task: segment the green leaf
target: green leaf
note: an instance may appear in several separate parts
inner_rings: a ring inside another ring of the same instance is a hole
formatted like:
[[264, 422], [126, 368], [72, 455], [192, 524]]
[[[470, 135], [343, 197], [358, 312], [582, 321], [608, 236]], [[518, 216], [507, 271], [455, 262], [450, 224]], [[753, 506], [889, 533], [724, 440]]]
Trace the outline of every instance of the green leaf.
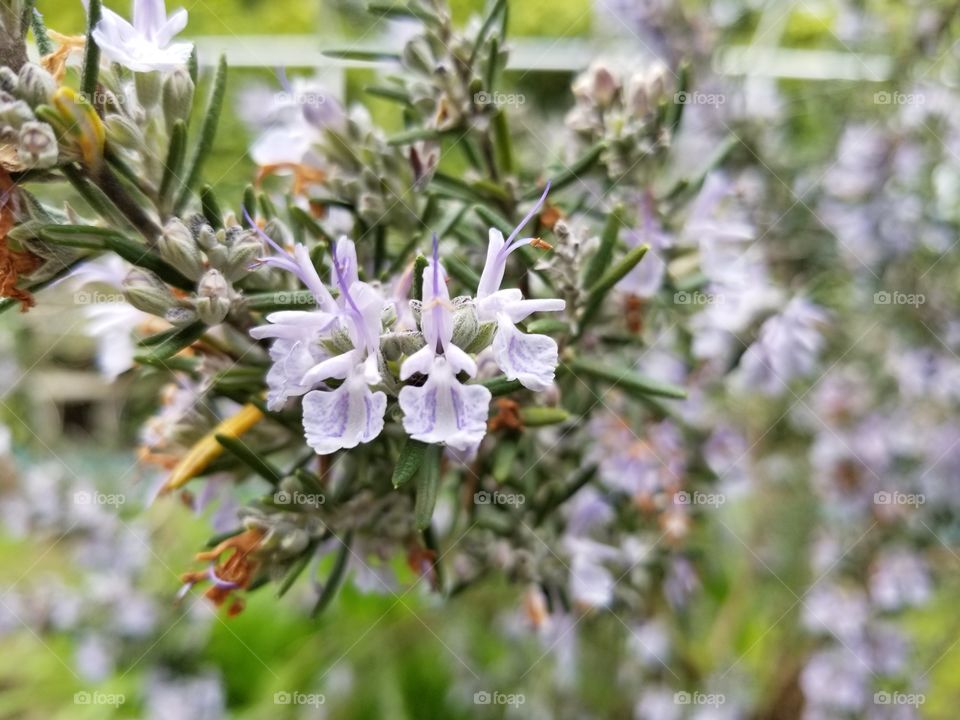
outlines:
[[260, 312], [270, 312], [279, 310], [307, 308], [315, 307], [316, 302], [312, 292], [305, 290], [285, 291], [248, 294], [245, 298], [248, 309]]
[[102, 18], [102, 9], [101, 0], [89, 0], [88, 6], [86, 42], [81, 84], [81, 93], [87, 98], [93, 98], [96, 90], [98, 80], [100, 57], [100, 50], [93, 38], [93, 31]]
[[282, 479], [282, 473], [265, 459], [261, 457], [239, 438], [216, 433], [215, 438], [220, 445], [246, 465], [257, 474], [276, 487]]
[[221, 55], [215, 77], [209, 101], [205, 110], [198, 140], [186, 177], [175, 205], [175, 213], [179, 215], [183, 212], [190, 198], [190, 194], [200, 178], [204, 164], [211, 152], [216, 136], [219, 119], [222, 109], [225, 95], [228, 69], [225, 55]]
[[657, 396], [678, 399], [686, 398], [686, 391], [681, 387], [655, 380], [629, 369], [623, 369], [612, 367], [597, 361], [579, 358], [571, 361], [565, 365], [561, 365], [561, 370], [575, 374], [581, 374], [593, 379], [599, 380], [636, 396]]
[[623, 225], [623, 207], [619, 204], [610, 212], [601, 237], [600, 243], [596, 252], [591, 258], [584, 271], [583, 285], [590, 289], [601, 277], [606, 269], [611, 265], [616, 248], [620, 230]]
[[413, 5], [399, 4], [376, 2], [371, 2], [367, 7], [367, 11], [372, 14], [377, 16], [378, 20], [386, 18], [416, 19], [423, 22], [436, 25], [440, 23], [440, 18], [426, 8]]
[[563, 423], [569, 419], [570, 415], [565, 409], [558, 407], [538, 407], [534, 406], [521, 408], [520, 413], [520, 418], [525, 427], [539, 427]]
[[422, 140], [439, 140], [443, 134], [442, 132], [433, 128], [416, 128], [397, 134], [388, 138], [388, 144], [393, 146], [400, 145], [407, 145]]
[[300, 225], [315, 238], [324, 240], [332, 246], [333, 240], [330, 236], [316, 220], [300, 207], [291, 207], [290, 212], [291, 218]]
[[425, 451], [418, 475], [414, 513], [415, 519], [415, 526], [422, 531], [430, 526], [437, 499], [440, 479], [440, 466], [442, 447], [438, 445], [429, 445]]
[[[584, 155], [571, 165], [567, 167], [553, 178], [551, 190], [555, 192], [579, 180], [581, 175], [585, 174], [598, 160], [605, 148], [605, 143], [601, 141], [589, 149]], [[522, 196], [524, 200], [536, 200], [542, 192], [542, 188], [533, 188]]]
[[402, 449], [394, 470], [392, 480], [394, 487], [397, 488], [409, 481], [416, 474], [422, 463], [425, 456], [428, 445], [424, 443], [408, 437]]
[[422, 301], [423, 297], [423, 276], [428, 264], [427, 258], [422, 254], [418, 254], [414, 263], [412, 297], [417, 300]]
[[528, 333], [535, 334], [555, 335], [560, 334], [566, 334], [570, 332], [570, 327], [567, 322], [553, 318], [544, 318], [542, 319], [534, 320], [526, 323], [525, 328]]
[[277, 593], [277, 597], [282, 598], [294, 584], [309, 564], [315, 553], [317, 546], [317, 542], [313, 541], [308, 544], [306, 550], [291, 565], [280, 586]]
[[49, 38], [42, 14], [34, 7], [30, 7], [30, 20], [38, 52], [41, 57], [51, 54], [56, 49]]
[[329, 576], [318, 599], [311, 612], [311, 617], [316, 617], [326, 609], [334, 598], [344, 578], [350, 554], [350, 545], [352, 541], [352, 531], [341, 540], [341, 547]]
[[463, 286], [472, 290], [478, 288], [480, 279], [476, 272], [459, 258], [454, 256], [446, 257], [446, 268], [449, 274], [460, 282]]
[[223, 214], [212, 187], [209, 185], [204, 185], [200, 192], [202, 212], [207, 221], [214, 230], [223, 229]]
[[599, 310], [608, 293], [640, 262], [650, 247], [643, 245], [631, 249], [615, 266], [608, 271], [589, 289], [583, 313], [580, 319], [577, 337], [581, 335]]
[[335, 59], [359, 61], [364, 62], [400, 62], [401, 56], [397, 53], [393, 53], [378, 51], [372, 51], [357, 49], [335, 49], [322, 52], [327, 57]]
[[497, 18], [506, 6], [506, 0], [496, 0], [483, 22], [477, 34], [468, 62], [468, 67], [472, 67], [475, 61], [478, 52], [483, 45], [490, 30], [493, 26]]
[[135, 360], [140, 363], [164, 367], [167, 360], [200, 338], [206, 330], [206, 326], [198, 321], [178, 330], [178, 332], [155, 345], [151, 351], [135, 356]]
[[385, 86], [365, 86], [364, 91], [369, 95], [408, 106], [412, 106], [412, 101], [408, 93], [401, 89]]
[[177, 186], [176, 182], [179, 178], [182, 171], [186, 154], [187, 134], [186, 125], [183, 120], [177, 120], [171, 130], [168, 150], [162, 179], [158, 194], [158, 205], [164, 215], [168, 215], [172, 201], [172, 195]]
[[491, 379], [484, 380], [479, 383], [488, 389], [493, 397], [497, 397], [510, 394], [523, 389], [523, 385], [517, 380], [510, 380], [503, 376], [499, 376]]

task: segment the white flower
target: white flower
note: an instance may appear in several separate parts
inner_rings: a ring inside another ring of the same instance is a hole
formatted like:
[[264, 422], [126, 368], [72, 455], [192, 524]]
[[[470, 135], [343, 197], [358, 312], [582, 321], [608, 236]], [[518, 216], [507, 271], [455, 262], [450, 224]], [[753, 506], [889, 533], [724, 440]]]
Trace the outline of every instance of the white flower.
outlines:
[[171, 44], [173, 37], [183, 30], [187, 23], [188, 12], [182, 8], [167, 17], [164, 0], [133, 0], [133, 23], [131, 24], [114, 12], [104, 7], [102, 11], [102, 18], [93, 31], [93, 38], [106, 57], [112, 61], [137, 72], [166, 71], [185, 65], [192, 51], [192, 44], [183, 42]]
[[415, 439], [426, 443], [443, 444], [460, 451], [471, 451], [477, 447], [485, 435], [491, 392], [481, 385], [464, 385], [456, 377], [460, 371], [472, 377], [477, 373], [477, 365], [469, 355], [453, 343], [453, 312], [446, 284], [446, 274], [439, 262], [437, 237], [434, 237], [434, 253], [423, 274], [423, 302], [421, 316], [421, 329], [427, 344], [404, 362], [400, 371], [400, 380], [407, 380], [416, 373], [428, 375], [423, 386], [405, 386], [399, 393], [399, 404], [404, 413], [403, 428]]
[[531, 242], [530, 238], [516, 240], [516, 236], [541, 208], [550, 189], [549, 183], [541, 198], [506, 240], [498, 229], [490, 229], [487, 255], [477, 292], [476, 305], [479, 321], [484, 322], [497, 322], [497, 330], [493, 344], [494, 359], [509, 380], [517, 380], [527, 388], [536, 391], [546, 390], [553, 382], [555, 369], [558, 363], [558, 347], [553, 339], [545, 335], [525, 334], [516, 329], [516, 324], [535, 312], [562, 311], [566, 303], [560, 299], [525, 300], [520, 289], [500, 289], [504, 277], [507, 259], [514, 250]]

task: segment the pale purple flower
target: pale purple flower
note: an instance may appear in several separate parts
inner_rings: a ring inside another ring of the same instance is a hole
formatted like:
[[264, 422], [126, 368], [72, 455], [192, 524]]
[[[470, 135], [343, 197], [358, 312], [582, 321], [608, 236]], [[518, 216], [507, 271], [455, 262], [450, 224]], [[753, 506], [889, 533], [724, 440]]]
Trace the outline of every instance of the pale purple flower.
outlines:
[[622, 562], [622, 553], [618, 548], [583, 537], [565, 536], [564, 545], [570, 560], [570, 593], [573, 601], [589, 607], [606, 607], [612, 603], [616, 581], [614, 575], [605, 563]]
[[[315, 311], [281, 311], [267, 316], [269, 325], [251, 329], [253, 338], [274, 338], [271, 354], [274, 363], [267, 377], [269, 388], [268, 404], [273, 408], [281, 407], [289, 396], [303, 395], [303, 422], [307, 443], [319, 454], [327, 454], [368, 442], [377, 437], [383, 428], [386, 405], [386, 393], [370, 389], [381, 382], [379, 341], [381, 322], [385, 301], [381, 294], [369, 284], [359, 281], [355, 245], [344, 236], [337, 241], [333, 254], [332, 282], [338, 286], [339, 294], [335, 300], [323, 284], [304, 246], [297, 244], [292, 255], [279, 248], [265, 233], [261, 235], [280, 252], [262, 262], [293, 272], [312, 292], [318, 305]], [[345, 331], [353, 349], [333, 356], [320, 344], [339, 330]], [[328, 380], [342, 380], [336, 389], [314, 390]]]
[[184, 42], [171, 43], [174, 37], [186, 27], [188, 15], [183, 7], [167, 17], [164, 0], [134, 0], [132, 24], [105, 6], [102, 10], [102, 18], [93, 31], [93, 39], [108, 59], [136, 72], [166, 71], [185, 65], [189, 58], [193, 48], [192, 44]]
[[869, 580], [869, 589], [872, 602], [884, 610], [897, 610], [907, 606], [918, 606], [924, 604], [932, 593], [932, 584], [926, 562], [920, 554], [904, 549], [891, 549], [883, 552], [876, 558]]
[[400, 380], [406, 380], [418, 373], [428, 376], [423, 386], [406, 386], [399, 392], [399, 404], [404, 413], [403, 426], [410, 436], [422, 442], [444, 444], [462, 452], [478, 446], [486, 432], [486, 424], [491, 398], [490, 390], [480, 385], [465, 385], [457, 379], [457, 373], [464, 372], [471, 377], [476, 376], [477, 368], [475, 361], [452, 341], [454, 320], [453, 309], [446, 284], [446, 274], [439, 260], [438, 242], [435, 235], [433, 256], [423, 273], [423, 301], [421, 311], [421, 328], [426, 345], [404, 361], [400, 371]]
[[516, 324], [535, 312], [553, 312], [565, 310], [565, 301], [558, 299], [525, 300], [520, 289], [500, 289], [504, 277], [507, 259], [513, 251], [530, 242], [531, 238], [515, 239], [520, 231], [540, 210], [550, 189], [549, 182], [541, 198], [506, 240], [498, 229], [490, 228], [486, 261], [476, 295], [476, 305], [479, 321], [484, 322], [497, 322], [497, 328], [492, 347], [496, 363], [510, 380], [517, 380], [527, 388], [536, 391], [546, 390], [553, 382], [555, 369], [558, 363], [558, 345], [551, 337], [538, 334], [525, 334], [516, 329]]
[[652, 193], [646, 190], [640, 203], [640, 220], [637, 227], [628, 230], [625, 234], [626, 241], [632, 248], [646, 244], [649, 248], [643, 259], [618, 285], [620, 290], [641, 298], [650, 298], [660, 290], [665, 276], [667, 267], [665, 253], [673, 244], [673, 238], [664, 231], [654, 210]]
[[304, 382], [304, 377], [308, 371], [330, 356], [320, 342], [335, 326], [341, 308], [323, 284], [305, 247], [298, 243], [291, 254], [279, 247], [262, 231], [260, 236], [273, 246], [278, 254], [262, 259], [263, 264], [271, 265], [295, 274], [312, 293], [318, 306], [317, 311], [278, 311], [267, 316], [268, 325], [253, 328], [249, 333], [256, 339], [273, 338], [270, 354], [273, 364], [267, 375], [268, 393], [267, 405], [272, 410], [280, 410], [289, 397], [302, 396], [313, 387]]
[[744, 386], [771, 395], [782, 394], [791, 380], [809, 375], [814, 370], [824, 343], [821, 327], [827, 323], [828, 315], [822, 308], [803, 298], [793, 298], [781, 314], [771, 317], [761, 327], [758, 340], [744, 352], [740, 365], [740, 377]]

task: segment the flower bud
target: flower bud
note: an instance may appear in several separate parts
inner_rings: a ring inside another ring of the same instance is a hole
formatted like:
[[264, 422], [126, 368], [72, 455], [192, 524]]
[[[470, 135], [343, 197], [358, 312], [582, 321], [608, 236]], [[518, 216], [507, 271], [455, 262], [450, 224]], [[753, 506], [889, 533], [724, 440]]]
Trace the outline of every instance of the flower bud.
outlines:
[[205, 270], [204, 258], [188, 228], [178, 218], [173, 218], [165, 226], [158, 242], [160, 254], [165, 260], [188, 277], [195, 280], [199, 279]]
[[58, 143], [52, 128], [45, 123], [30, 121], [23, 124], [20, 129], [18, 148], [18, 156], [22, 164], [30, 168], [49, 168], [56, 164], [58, 159]]
[[416, 72], [426, 75], [432, 75], [435, 67], [435, 62], [428, 43], [426, 39], [422, 36], [418, 36], [406, 43], [402, 52], [402, 61], [404, 66]]
[[203, 322], [209, 325], [215, 325], [221, 323], [226, 317], [230, 311], [232, 290], [229, 284], [222, 274], [217, 269], [211, 269], [206, 271], [199, 281], [197, 289], [198, 297], [194, 304], [198, 315]]
[[127, 275], [122, 284], [123, 291], [129, 303], [136, 308], [148, 313], [164, 317], [169, 309], [176, 305], [176, 301], [166, 284], [150, 271], [134, 267]]
[[280, 542], [280, 548], [284, 553], [292, 555], [297, 555], [304, 551], [309, 543], [309, 536], [307, 532], [300, 528], [296, 528], [284, 534]]
[[262, 241], [252, 232], [245, 232], [228, 248], [223, 262], [219, 267], [229, 281], [234, 282], [248, 274], [251, 266], [262, 253]]
[[117, 114], [110, 114], [104, 121], [107, 134], [111, 141], [115, 142], [124, 147], [129, 148], [133, 148], [143, 145], [143, 140], [142, 135], [138, 127], [129, 119], [124, 116]]
[[25, 63], [20, 70], [17, 82], [19, 96], [33, 108], [43, 104], [49, 104], [56, 89], [56, 83], [51, 74], [38, 65], [31, 63]]
[[195, 89], [195, 85], [188, 72], [183, 68], [177, 68], [167, 76], [163, 84], [162, 99], [163, 110], [168, 130], [172, 128], [177, 119], [186, 121], [189, 117], [192, 107]]
[[18, 84], [18, 78], [16, 73], [7, 66], [2, 66], [0, 69], [0, 91], [13, 95], [16, 92]]
[[24, 123], [35, 119], [32, 111], [28, 105], [21, 100], [15, 99], [8, 95], [0, 96], [0, 126], [6, 125], [18, 130]]
[[161, 74], [158, 70], [151, 72], [141, 72], [135, 73], [135, 83], [137, 94], [137, 98], [141, 106], [146, 110], [151, 110], [159, 104], [163, 86], [163, 82]]
[[167, 310], [163, 316], [166, 321], [174, 326], [181, 327], [188, 325], [196, 321], [198, 317], [197, 313], [191, 308], [180, 306], [175, 306]]
[[476, 337], [479, 329], [479, 322], [475, 306], [470, 302], [457, 298], [454, 303], [455, 307], [453, 317], [453, 327], [452, 342], [462, 348], [469, 347]]

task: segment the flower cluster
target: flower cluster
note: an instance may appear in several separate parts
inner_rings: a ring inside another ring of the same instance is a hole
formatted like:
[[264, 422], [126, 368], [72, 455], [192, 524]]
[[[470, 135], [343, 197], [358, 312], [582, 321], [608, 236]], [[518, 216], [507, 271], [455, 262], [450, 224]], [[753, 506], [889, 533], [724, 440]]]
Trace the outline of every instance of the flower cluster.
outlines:
[[[343, 235], [332, 248], [330, 284], [336, 296], [324, 284], [306, 247], [297, 243], [290, 253], [261, 231], [262, 238], [276, 250], [261, 262], [294, 274], [313, 295], [315, 311], [280, 311], [266, 316], [268, 324], [250, 331], [255, 339], [270, 339], [272, 366], [267, 376], [270, 409], [280, 410], [290, 397], [303, 396], [303, 424], [308, 445], [323, 455], [373, 441], [383, 430], [388, 391], [403, 412], [403, 427], [413, 439], [473, 454], [485, 435], [491, 395], [486, 386], [461, 382], [459, 374], [473, 379], [479, 370], [473, 355], [490, 345], [493, 361], [509, 380], [515, 380], [533, 392], [550, 388], [558, 361], [557, 342], [547, 335], [522, 333], [515, 325], [536, 312], [564, 310], [565, 302], [554, 299], [525, 299], [520, 289], [501, 289], [510, 253], [525, 245], [550, 248], [539, 239], [517, 238], [524, 226], [541, 210], [550, 187], [506, 240], [498, 229], [490, 229], [486, 261], [475, 297], [450, 298], [446, 271], [441, 263], [439, 239], [434, 234], [432, 256], [421, 269], [422, 298], [411, 299], [408, 308], [398, 308], [374, 285], [360, 280], [355, 243]], [[387, 346], [400, 335], [403, 358], [395, 378], [387, 364]], [[408, 310], [417, 320], [419, 332], [399, 330], [401, 313]]]

